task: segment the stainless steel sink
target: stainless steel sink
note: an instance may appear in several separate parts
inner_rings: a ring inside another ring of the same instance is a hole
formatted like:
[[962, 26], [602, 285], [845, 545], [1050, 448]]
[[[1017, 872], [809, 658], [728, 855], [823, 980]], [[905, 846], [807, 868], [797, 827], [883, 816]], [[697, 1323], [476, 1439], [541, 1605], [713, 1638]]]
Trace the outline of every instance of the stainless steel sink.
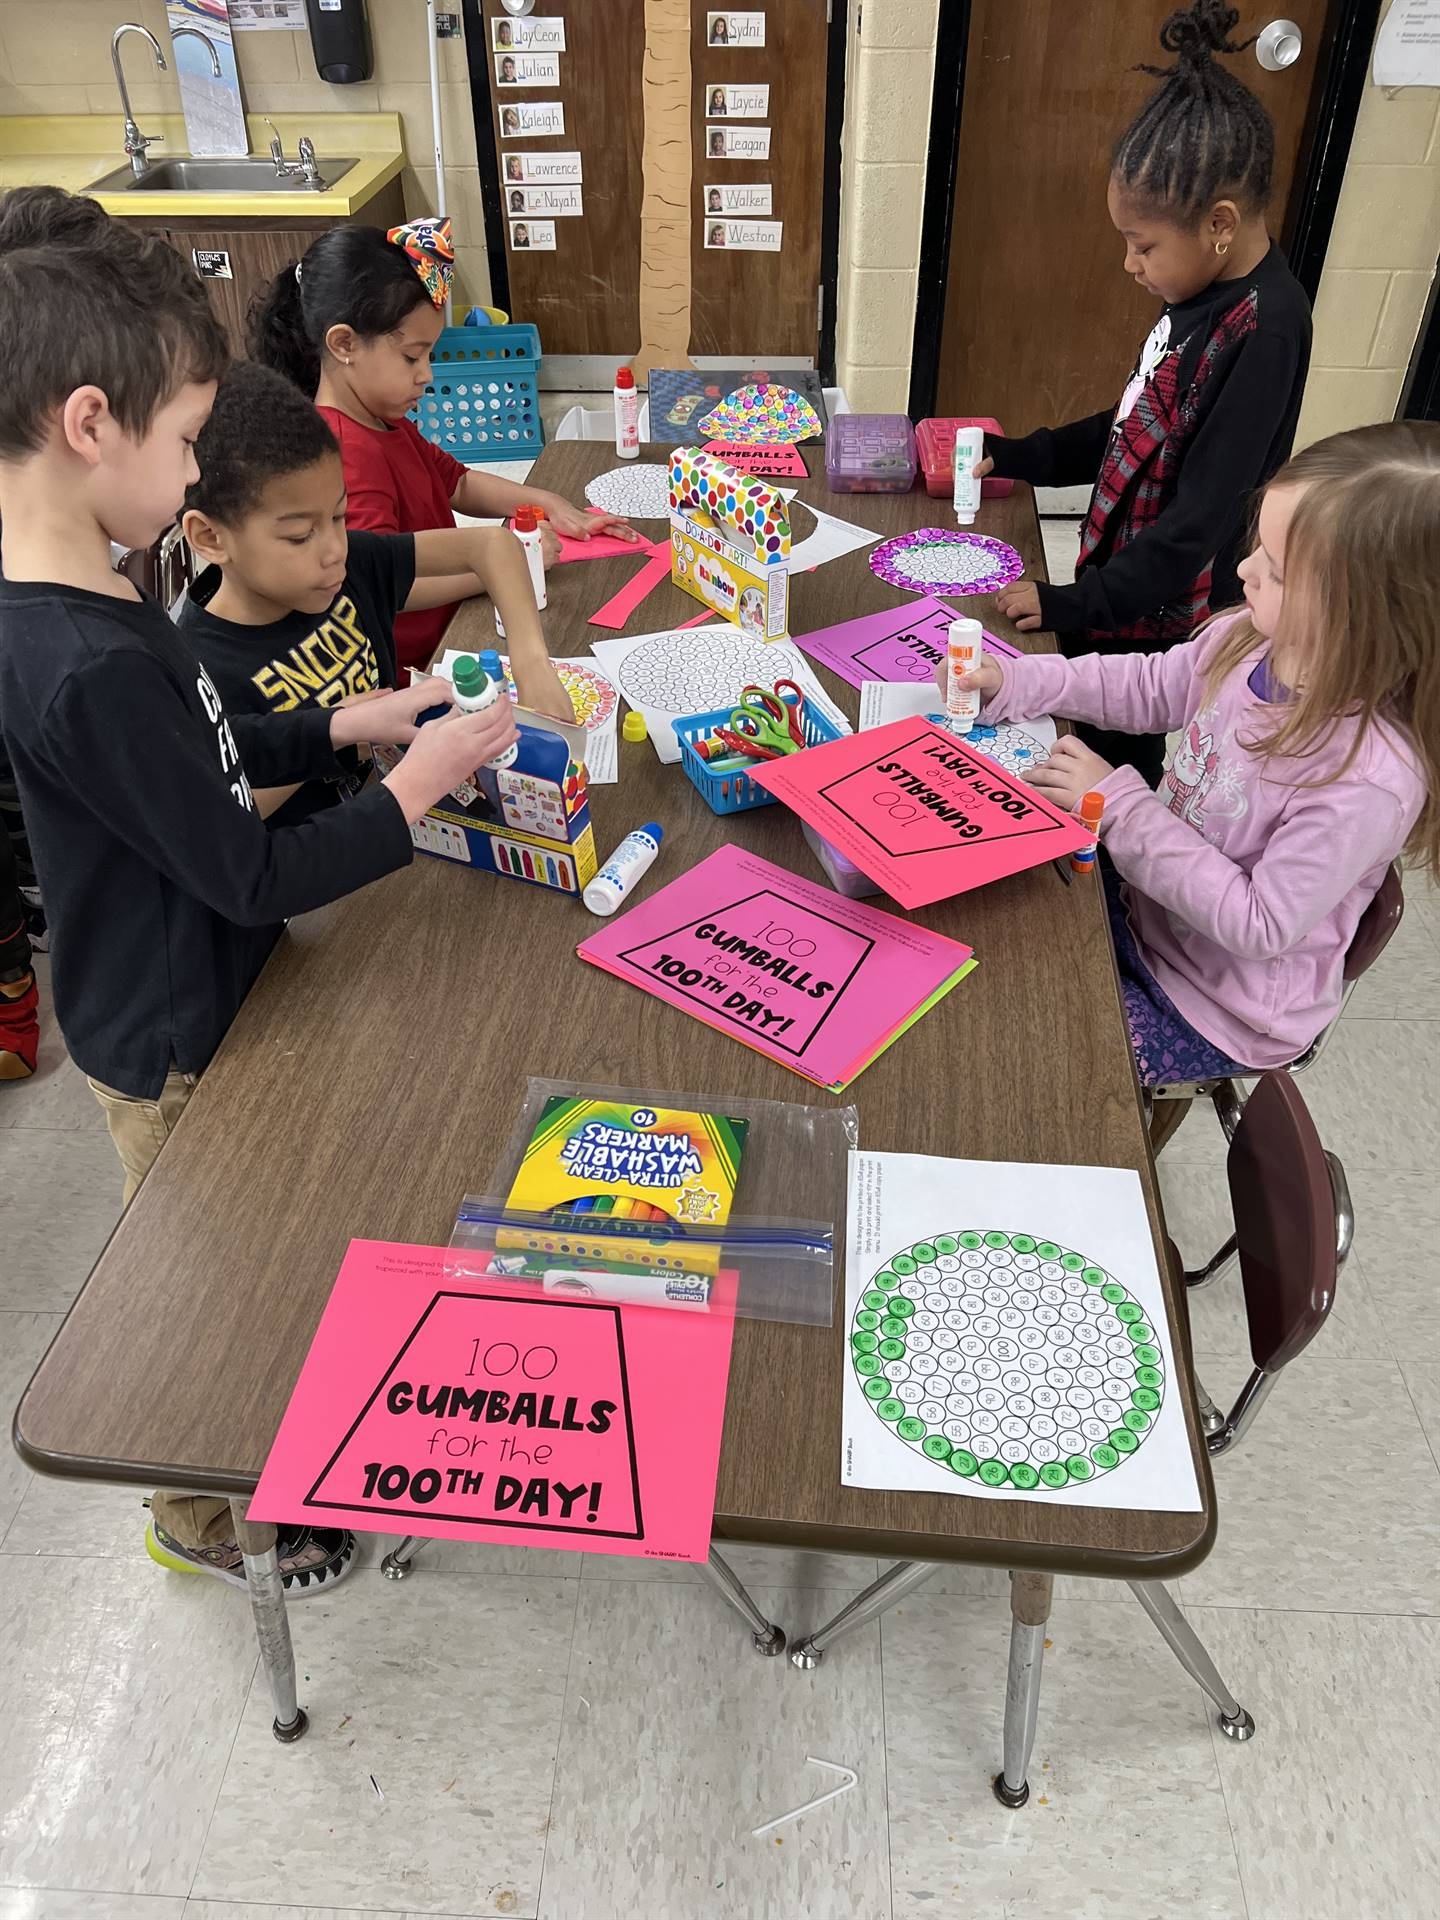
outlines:
[[[252, 194], [271, 193], [302, 197], [314, 191], [298, 170], [279, 177], [270, 158], [177, 157], [153, 161], [144, 176], [136, 179], [128, 164], [90, 183], [90, 191], [107, 193], [142, 192], [184, 193], [194, 192]], [[322, 158], [318, 166], [326, 188], [333, 187], [358, 164], [356, 158]]]

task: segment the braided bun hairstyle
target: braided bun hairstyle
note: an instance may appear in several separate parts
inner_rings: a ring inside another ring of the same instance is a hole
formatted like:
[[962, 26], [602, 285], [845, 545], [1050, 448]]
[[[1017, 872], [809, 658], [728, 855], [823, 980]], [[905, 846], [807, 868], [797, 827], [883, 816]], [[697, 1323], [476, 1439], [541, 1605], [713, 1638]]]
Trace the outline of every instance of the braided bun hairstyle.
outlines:
[[1240, 20], [1239, 10], [1218, 0], [1194, 0], [1192, 5], [1167, 17], [1160, 32], [1161, 48], [1176, 57], [1172, 66], [1141, 65], [1135, 69], [1159, 78], [1161, 84], [1113, 148], [1112, 172], [1129, 193], [1186, 222], [1195, 221], [1220, 198], [1233, 198], [1247, 214], [1261, 211], [1269, 200], [1274, 172], [1274, 128], [1267, 109], [1241, 81], [1215, 61], [1214, 55], [1243, 53], [1257, 36], [1234, 42], [1230, 37]]

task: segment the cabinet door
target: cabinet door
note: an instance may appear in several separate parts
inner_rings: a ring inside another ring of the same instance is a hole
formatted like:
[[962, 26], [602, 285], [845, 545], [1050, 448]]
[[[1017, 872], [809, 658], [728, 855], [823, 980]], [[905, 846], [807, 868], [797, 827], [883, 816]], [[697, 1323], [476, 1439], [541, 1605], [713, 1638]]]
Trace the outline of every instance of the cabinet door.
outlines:
[[255, 293], [270, 283], [283, 267], [297, 262], [325, 226], [318, 223], [281, 228], [212, 225], [170, 226], [164, 236], [203, 279], [212, 307], [225, 327], [236, 356], [247, 357], [247, 315]]

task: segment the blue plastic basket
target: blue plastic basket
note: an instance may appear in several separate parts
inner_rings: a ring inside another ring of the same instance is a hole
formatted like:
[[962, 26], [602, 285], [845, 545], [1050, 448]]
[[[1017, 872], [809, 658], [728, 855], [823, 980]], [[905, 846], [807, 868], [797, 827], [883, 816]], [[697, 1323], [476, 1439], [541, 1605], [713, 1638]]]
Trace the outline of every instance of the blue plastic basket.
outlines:
[[449, 327], [441, 333], [432, 352], [432, 383], [415, 406], [411, 416], [427, 439], [462, 462], [479, 463], [528, 458], [542, 450], [544, 438], [536, 383], [541, 351], [538, 330], [530, 323], [483, 327]]
[[[742, 767], [727, 771], [714, 771], [694, 749], [694, 744], [730, 721], [734, 705], [675, 721], [672, 728], [681, 747], [681, 762], [692, 783], [715, 814], [732, 814], [775, 803], [777, 797], [756, 782]], [[801, 717], [801, 727], [808, 747], [842, 738], [841, 732], [811, 699], [806, 701]]]

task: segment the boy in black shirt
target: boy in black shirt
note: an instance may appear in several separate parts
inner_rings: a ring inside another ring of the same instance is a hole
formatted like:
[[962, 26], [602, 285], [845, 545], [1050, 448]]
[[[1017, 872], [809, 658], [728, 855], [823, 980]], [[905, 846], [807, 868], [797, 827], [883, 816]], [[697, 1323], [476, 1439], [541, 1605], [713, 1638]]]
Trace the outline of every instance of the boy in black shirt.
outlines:
[[[70, 1051], [101, 1100], [133, 1194], [254, 981], [287, 916], [325, 903], [411, 860], [410, 823], [514, 735], [509, 703], [414, 730], [415, 715], [438, 697], [435, 683], [351, 708], [229, 719], [214, 684], [160, 607], [111, 570], [111, 546], [148, 547], [171, 522], [197, 472], [193, 451], [228, 353], [200, 286], [174, 251], [54, 188], [19, 189], [0, 200], [0, 338], [6, 342], [6, 378], [0, 401], [0, 715], [52, 927], [55, 1012]], [[249, 777], [270, 785], [337, 774], [336, 750], [367, 740], [414, 744], [392, 774], [349, 806], [269, 834], [255, 809]], [[162, 1563], [244, 1582], [225, 1503], [156, 1495], [147, 1545]], [[311, 1590], [344, 1571], [353, 1549], [345, 1536], [301, 1536], [281, 1543], [287, 1586]]]

